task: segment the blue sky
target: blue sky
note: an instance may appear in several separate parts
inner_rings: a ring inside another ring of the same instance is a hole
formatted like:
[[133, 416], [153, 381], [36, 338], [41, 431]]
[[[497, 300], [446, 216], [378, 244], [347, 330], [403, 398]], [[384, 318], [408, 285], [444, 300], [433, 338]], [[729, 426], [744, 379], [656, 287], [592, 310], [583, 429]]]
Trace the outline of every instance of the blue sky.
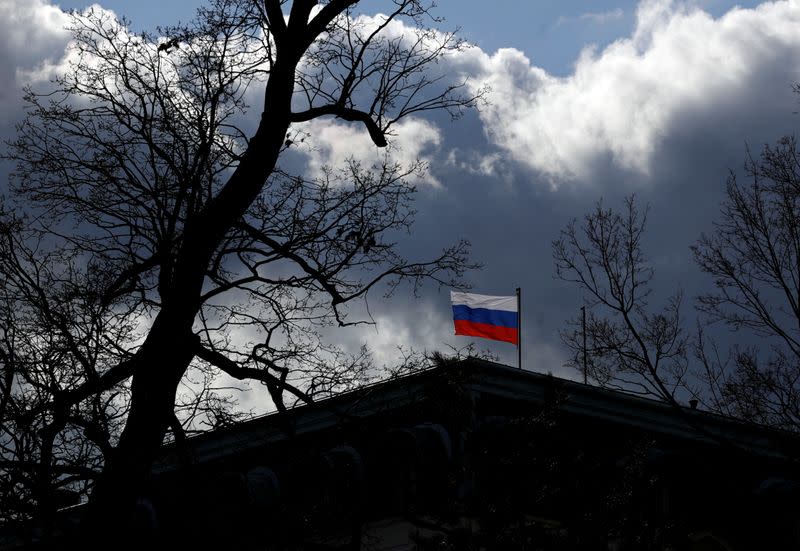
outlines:
[[[646, 245], [656, 270], [654, 304], [680, 287], [687, 293], [686, 326], [695, 326], [691, 299], [710, 284], [693, 263], [688, 246], [712, 227], [730, 170], [741, 173], [747, 145], [755, 151], [797, 128], [798, 97], [790, 89], [800, 78], [800, 6], [796, 1], [766, 2], [651, 0], [617, 2], [440, 0], [439, 13], [477, 47], [448, 62], [454, 74], [467, 75], [472, 83], [492, 86], [488, 105], [456, 122], [434, 116], [399, 129], [396, 142], [401, 159], [421, 158], [431, 163], [428, 178], [420, 184], [418, 225], [400, 246], [412, 256], [429, 256], [439, 247], [463, 237], [473, 242], [473, 258], [486, 266], [469, 277], [477, 293], [510, 295], [518, 285], [524, 290], [525, 366], [530, 369], [577, 377], [562, 366], [566, 358], [557, 333], [567, 317], [578, 312], [583, 298], [573, 287], [554, 279], [550, 245], [567, 222], [585, 213], [601, 198], [610, 206], [620, 206], [623, 196], [634, 193], [652, 208]], [[10, 136], [20, 111], [19, 86], [56, 74], [68, 38], [59, 28], [60, 14], [48, 0], [0, 0], [12, 16], [0, 22], [0, 136]], [[467, 343], [452, 333], [448, 292], [428, 286], [418, 301], [401, 294], [387, 301], [376, 295], [369, 304], [377, 326], [333, 334], [335, 341], [356, 349], [363, 341], [373, 346], [379, 361], [391, 362], [397, 344], [432, 349]], [[129, 18], [135, 30], [189, 19], [198, 1], [101, 0], [101, 5]], [[329, 140], [307, 155], [308, 171], [348, 154], [377, 155], [356, 128], [325, 120], [316, 129]], [[506, 344], [483, 343], [510, 365], [516, 362], [516, 349]], [[61, 8], [82, 8], [86, 1], [59, 1]], [[381, 0], [369, 0], [362, 7], [367, 14], [383, 4]], [[722, 335], [730, 343], [740, 337]], [[10, 167], [0, 166], [1, 177]]]
[[[489, 51], [507, 47], [519, 48], [541, 67], [555, 74], [564, 75], [570, 70], [581, 49], [592, 43], [602, 47], [616, 39], [629, 34], [635, 23], [636, 1], [607, 1], [541, 0], [534, 2], [515, 0], [495, 0], [489, 4], [479, 0], [441, 0], [436, 12], [445, 18], [447, 26], [460, 28], [464, 38]], [[159, 25], [167, 25], [191, 18], [196, 8], [203, 3], [199, 0], [172, 0], [168, 2], [152, 0], [105, 0], [99, 4], [129, 18], [136, 29], [152, 29]], [[716, 17], [734, 6], [751, 7], [760, 3], [753, 0], [734, 2], [727, 0], [703, 0], [693, 3]], [[81, 9], [92, 3], [85, 0], [63, 0], [55, 3], [64, 9]], [[368, 0], [360, 9], [367, 13], [380, 12], [384, 3], [380, 0]]]

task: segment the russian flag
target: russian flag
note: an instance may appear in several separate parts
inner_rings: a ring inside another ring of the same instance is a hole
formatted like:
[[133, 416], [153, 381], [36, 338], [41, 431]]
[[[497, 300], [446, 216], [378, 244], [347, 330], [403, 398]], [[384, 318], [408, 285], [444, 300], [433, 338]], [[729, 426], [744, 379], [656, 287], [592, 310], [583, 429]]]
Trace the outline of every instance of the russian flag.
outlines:
[[474, 336], [518, 344], [518, 336], [519, 318], [517, 296], [494, 296], [457, 292], [451, 291], [451, 298], [455, 331], [456, 335]]

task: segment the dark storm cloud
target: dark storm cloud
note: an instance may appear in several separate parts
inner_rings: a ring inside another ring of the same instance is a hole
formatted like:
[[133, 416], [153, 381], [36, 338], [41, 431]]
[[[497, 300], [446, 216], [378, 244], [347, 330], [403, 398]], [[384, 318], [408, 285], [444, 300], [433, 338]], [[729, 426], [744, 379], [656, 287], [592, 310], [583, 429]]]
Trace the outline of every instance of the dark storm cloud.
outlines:
[[[441, 188], [422, 188], [418, 202], [419, 217], [412, 236], [404, 245], [408, 256], [424, 257], [446, 242], [462, 237], [472, 241], [474, 258], [486, 266], [468, 277], [477, 293], [512, 294], [516, 285], [523, 288], [525, 367], [564, 374], [558, 332], [567, 317], [577, 315], [583, 299], [576, 288], [554, 279], [551, 242], [572, 218], [579, 218], [602, 198], [606, 206], [621, 207], [623, 197], [635, 192], [641, 205], [650, 205], [646, 251], [656, 270], [652, 307], [657, 307], [678, 288], [684, 290], [687, 329], [694, 328], [693, 296], [709, 289], [710, 281], [696, 268], [689, 247], [718, 215], [729, 169], [741, 173], [748, 143], [755, 152], [796, 128], [797, 97], [790, 88], [800, 77], [800, 38], [792, 30], [800, 17], [800, 8], [788, 2], [769, 4], [754, 10], [733, 10], [717, 20], [700, 11], [669, 2], [642, 2], [632, 38], [618, 41], [605, 50], [584, 55], [572, 76], [558, 80], [531, 64], [520, 51], [506, 50], [491, 54], [474, 49], [453, 63], [476, 83], [491, 83], [490, 106], [453, 124], [443, 119], [435, 121], [442, 135], [433, 157], [432, 173]], [[401, 296], [371, 305], [379, 327], [359, 333], [381, 347], [402, 340], [434, 346], [434, 341], [459, 345], [468, 339], [452, 336], [447, 293], [428, 288], [419, 302]], [[515, 351], [510, 345], [488, 344], [505, 362], [515, 364]]]

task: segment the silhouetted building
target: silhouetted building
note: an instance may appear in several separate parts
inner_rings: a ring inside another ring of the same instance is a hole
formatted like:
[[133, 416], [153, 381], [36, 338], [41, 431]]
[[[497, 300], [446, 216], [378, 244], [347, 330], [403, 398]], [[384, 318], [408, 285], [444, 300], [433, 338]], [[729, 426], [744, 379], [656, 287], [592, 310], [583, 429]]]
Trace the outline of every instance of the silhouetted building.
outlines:
[[735, 550], [800, 548], [800, 480], [797, 473], [798, 437], [688, 408], [681, 410], [659, 402], [484, 361], [470, 359], [367, 387], [309, 406], [298, 407], [190, 439], [184, 446], [170, 445], [146, 489], [131, 537], [179, 548], [365, 550], [574, 549]]

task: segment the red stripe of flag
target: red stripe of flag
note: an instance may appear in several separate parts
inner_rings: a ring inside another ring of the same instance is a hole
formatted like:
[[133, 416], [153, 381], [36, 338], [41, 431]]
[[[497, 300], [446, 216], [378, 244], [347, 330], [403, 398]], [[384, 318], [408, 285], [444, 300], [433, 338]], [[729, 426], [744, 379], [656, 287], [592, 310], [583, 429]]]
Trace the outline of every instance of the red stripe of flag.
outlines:
[[517, 328], [512, 328], [473, 322], [466, 320], [454, 320], [455, 332], [456, 335], [474, 336], [518, 344], [518, 335]]

